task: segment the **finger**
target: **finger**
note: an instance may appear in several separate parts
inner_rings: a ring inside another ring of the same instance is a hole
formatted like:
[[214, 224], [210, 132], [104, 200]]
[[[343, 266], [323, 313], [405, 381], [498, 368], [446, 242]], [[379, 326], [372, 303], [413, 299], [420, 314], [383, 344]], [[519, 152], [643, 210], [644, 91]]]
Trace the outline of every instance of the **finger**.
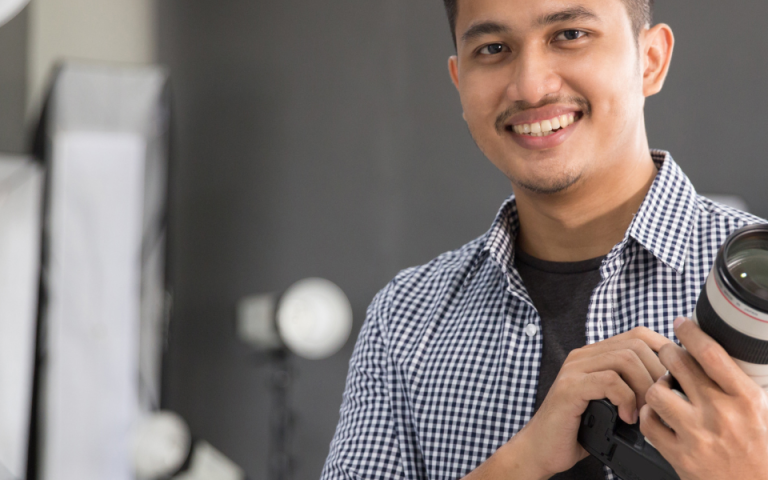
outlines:
[[745, 388], [751, 387], [753, 382], [735, 363], [723, 348], [693, 322], [684, 318], [677, 318], [675, 322], [675, 332], [678, 338], [692, 356], [696, 359], [707, 376], [711, 379], [725, 392], [731, 395], [738, 395], [746, 393]]
[[[667, 368], [662, 365], [653, 349], [644, 341], [639, 338], [627, 338], [619, 339], [618, 336], [612, 338], [613, 341], [605, 341], [594, 344], [580, 356], [583, 358], [589, 356], [593, 356], [615, 350], [630, 350], [634, 351], [642, 362], [654, 381], [655, 381], [666, 373]], [[674, 342], [668, 341], [667, 343], [671, 344]]]
[[648, 391], [646, 395], [647, 403], [655, 413], [662, 420], [679, 435], [681, 431], [684, 431], [686, 426], [693, 423], [693, 405], [671, 389], [671, 377], [667, 375], [663, 377], [652, 386]]
[[618, 408], [620, 417], [628, 424], [633, 424], [637, 422], [638, 411], [636, 407], [636, 397], [634, 392], [624, 381], [617, 372], [611, 370], [607, 370], [588, 374], [584, 377], [584, 381], [579, 384], [579, 391], [574, 393], [584, 404], [584, 411], [591, 400], [598, 400], [606, 398], [614, 405]]
[[622, 335], [626, 335], [630, 338], [636, 338], [641, 340], [647, 344], [654, 352], [659, 352], [663, 346], [670, 343], [675, 343], [666, 337], [656, 332], [645, 327], [638, 327]]
[[674, 450], [678, 443], [677, 435], [668, 427], [663, 424], [658, 414], [652, 409], [650, 405], [646, 405], [640, 410], [639, 421], [639, 426], [641, 432], [665, 458], [675, 458]]
[[706, 374], [702, 368], [689, 352], [676, 345], [669, 345], [662, 348], [659, 354], [659, 358], [678, 382], [687, 396], [694, 405], [700, 405], [706, 396], [713, 390], [721, 390]]
[[581, 360], [573, 366], [580, 369], [586, 373], [592, 373], [604, 371], [613, 371], [619, 374], [623, 381], [631, 388], [635, 395], [636, 403], [635, 408], [639, 410], [645, 403], [645, 393], [655, 382], [643, 363], [635, 352], [627, 349], [628, 350], [613, 350], [594, 357]]

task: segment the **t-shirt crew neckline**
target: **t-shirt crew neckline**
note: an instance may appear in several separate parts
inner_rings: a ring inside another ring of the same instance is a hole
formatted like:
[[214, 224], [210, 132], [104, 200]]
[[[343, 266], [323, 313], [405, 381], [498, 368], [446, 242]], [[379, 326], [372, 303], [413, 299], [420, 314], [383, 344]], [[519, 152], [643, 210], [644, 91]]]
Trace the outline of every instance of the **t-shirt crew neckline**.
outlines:
[[543, 260], [532, 256], [524, 252], [520, 248], [515, 248], [515, 261], [522, 263], [531, 268], [548, 273], [563, 274], [576, 274], [599, 270], [606, 256], [575, 262], [555, 262]]

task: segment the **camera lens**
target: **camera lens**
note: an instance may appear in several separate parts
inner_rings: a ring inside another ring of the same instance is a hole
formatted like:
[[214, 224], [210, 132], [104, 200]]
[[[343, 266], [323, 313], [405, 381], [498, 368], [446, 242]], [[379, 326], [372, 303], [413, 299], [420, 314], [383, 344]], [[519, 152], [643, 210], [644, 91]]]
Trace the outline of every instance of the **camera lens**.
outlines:
[[[731, 299], [728, 301], [744, 313], [750, 314], [757, 312], [768, 315], [768, 225], [752, 225], [738, 230], [730, 235], [719, 251], [713, 273], [723, 295]], [[732, 314], [725, 320], [733, 320], [740, 324]], [[763, 319], [752, 318], [759, 321]], [[754, 317], [762, 315], [751, 315]]]
[[719, 251], [712, 270], [700, 295], [694, 314], [694, 320], [734, 358], [742, 369], [764, 388], [768, 388], [768, 225], [751, 225], [732, 232]]
[[726, 253], [727, 257], [725, 261], [728, 270], [734, 282], [740, 286], [748, 293], [768, 302], [768, 238], [763, 235], [752, 234], [736, 240], [730, 247]]

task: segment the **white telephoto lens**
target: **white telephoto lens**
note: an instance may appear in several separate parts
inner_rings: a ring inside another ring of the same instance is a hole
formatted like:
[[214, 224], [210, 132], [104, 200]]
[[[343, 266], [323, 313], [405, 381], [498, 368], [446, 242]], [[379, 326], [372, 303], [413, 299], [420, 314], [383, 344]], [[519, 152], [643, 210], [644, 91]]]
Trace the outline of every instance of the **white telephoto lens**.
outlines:
[[295, 283], [285, 292], [280, 300], [276, 316], [278, 329], [282, 340], [292, 352], [302, 357], [315, 360], [328, 357], [338, 351], [345, 343], [351, 333], [352, 323], [352, 309], [349, 301], [343, 291], [336, 285], [328, 280], [317, 278], [308, 278]]
[[701, 328], [721, 345], [741, 368], [768, 393], [768, 225], [753, 225], [739, 229], [730, 235], [719, 251], [714, 265], [699, 298], [694, 314], [694, 320]]

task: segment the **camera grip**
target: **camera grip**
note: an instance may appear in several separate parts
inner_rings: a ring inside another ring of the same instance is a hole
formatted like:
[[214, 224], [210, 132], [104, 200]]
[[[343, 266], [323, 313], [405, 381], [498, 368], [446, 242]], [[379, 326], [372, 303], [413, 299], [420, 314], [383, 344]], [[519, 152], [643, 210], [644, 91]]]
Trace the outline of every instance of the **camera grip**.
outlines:
[[578, 434], [578, 441], [585, 449], [625, 480], [680, 480], [673, 468], [652, 445], [646, 442], [637, 425], [628, 425], [619, 418], [618, 409], [607, 400], [591, 401], [583, 415]]

